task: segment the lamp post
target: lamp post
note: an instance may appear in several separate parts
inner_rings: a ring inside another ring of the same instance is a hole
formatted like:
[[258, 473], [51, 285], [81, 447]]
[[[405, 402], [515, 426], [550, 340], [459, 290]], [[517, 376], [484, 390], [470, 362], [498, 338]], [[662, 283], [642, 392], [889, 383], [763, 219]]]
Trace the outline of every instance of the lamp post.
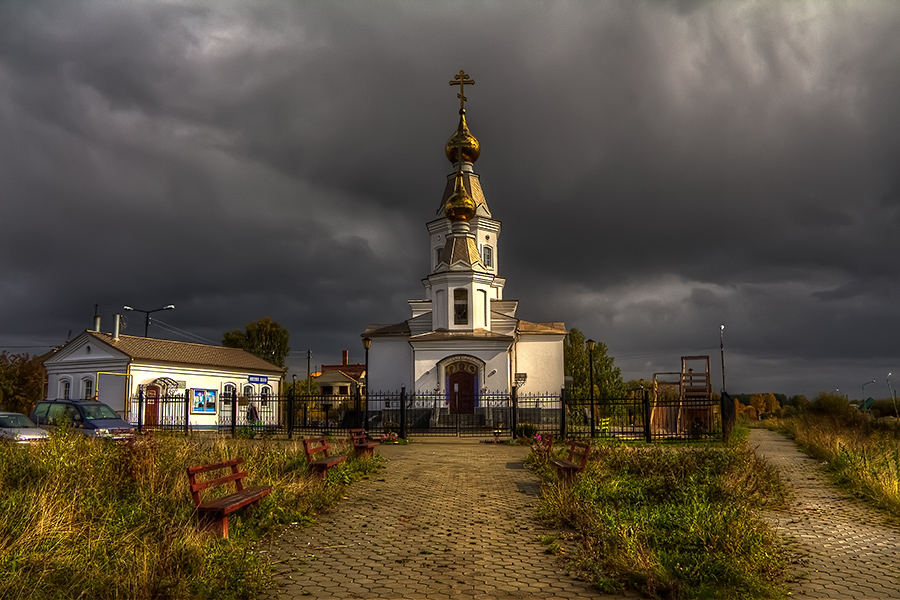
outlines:
[[141, 312], [145, 314], [145, 331], [144, 338], [148, 337], [148, 332], [150, 320], [150, 314], [153, 313], [162, 311], [175, 309], [175, 304], [171, 304], [164, 307], [156, 309], [151, 310], [147, 310], [137, 309], [130, 306], [123, 306], [123, 309], [128, 311]]
[[365, 419], [364, 428], [368, 429], [368, 391], [369, 369], [369, 351], [372, 341], [369, 337], [364, 337], [362, 341], [365, 351], [365, 395], [364, 400], [365, 404], [364, 415]]
[[594, 401], [593, 366], [593, 361], [592, 357], [595, 346], [595, 341], [589, 338], [586, 343], [589, 354], [589, 366], [590, 404], [591, 411], [590, 430], [591, 438], [595, 438], [595, 419], [594, 412], [595, 408]]
[[866, 382], [862, 384], [861, 389], [862, 389], [861, 400], [864, 400], [864, 396], [865, 396], [864, 390], [865, 386], [876, 382], [875, 378], [871, 380]]
[[720, 351], [721, 355], [722, 377], [722, 388], [723, 392], [726, 389], [725, 378], [724, 348], [724, 324], [720, 324]]

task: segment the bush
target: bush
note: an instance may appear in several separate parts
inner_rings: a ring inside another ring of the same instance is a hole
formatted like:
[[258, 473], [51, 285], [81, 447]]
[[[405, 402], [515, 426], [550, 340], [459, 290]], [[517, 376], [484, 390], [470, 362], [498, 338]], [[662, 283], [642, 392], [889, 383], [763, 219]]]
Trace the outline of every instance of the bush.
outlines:
[[516, 428], [516, 437], [533, 438], [539, 431], [538, 427], [534, 424], [525, 422], [527, 423], [519, 423]]
[[845, 420], [854, 420], [859, 414], [858, 410], [850, 404], [848, 399], [841, 395], [832, 393], [820, 392], [806, 409], [812, 413], [820, 415], [825, 415]]

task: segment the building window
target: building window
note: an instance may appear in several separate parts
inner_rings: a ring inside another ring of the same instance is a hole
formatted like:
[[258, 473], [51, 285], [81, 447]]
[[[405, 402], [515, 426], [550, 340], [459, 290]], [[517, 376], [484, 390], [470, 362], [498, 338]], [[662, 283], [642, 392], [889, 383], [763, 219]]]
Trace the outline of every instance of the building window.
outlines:
[[440, 248], [435, 248], [435, 267], [441, 263], [441, 253], [442, 249]]
[[221, 397], [221, 401], [223, 406], [231, 406], [232, 399], [236, 397], [236, 385], [229, 383], [223, 387], [223, 393]]
[[93, 395], [93, 380], [88, 378], [83, 380], [83, 399], [91, 399]]
[[492, 268], [493, 266], [493, 252], [491, 246], [485, 245], [482, 250], [483, 256], [483, 262], [485, 267]]
[[333, 394], [333, 387], [331, 386], [322, 386], [321, 388], [323, 397], [324, 396], [332, 396]]
[[271, 392], [270, 388], [266, 386], [261, 389], [261, 406], [267, 406]]
[[71, 387], [71, 382], [67, 380], [62, 380], [60, 383], [60, 394], [61, 398], [66, 399], [70, 399]]
[[343, 395], [344, 396], [349, 395], [349, 386], [339, 386], [339, 395]]
[[468, 324], [468, 297], [467, 290], [463, 289], [454, 289], [454, 324], [459, 325], [464, 325]]
[[254, 394], [253, 395], [254, 390], [252, 386], [250, 385], [245, 385], [243, 389], [243, 395], [248, 398], [252, 397]]

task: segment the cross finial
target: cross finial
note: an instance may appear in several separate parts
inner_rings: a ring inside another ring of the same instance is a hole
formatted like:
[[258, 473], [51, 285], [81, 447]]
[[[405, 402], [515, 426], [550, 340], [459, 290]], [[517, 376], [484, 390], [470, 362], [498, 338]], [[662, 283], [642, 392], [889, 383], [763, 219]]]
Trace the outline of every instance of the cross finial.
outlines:
[[460, 100], [460, 112], [463, 113], [465, 109], [464, 104], [467, 100], [466, 96], [464, 94], [464, 85], [474, 85], [475, 81], [471, 79], [469, 75], [462, 70], [460, 70], [458, 74], [454, 75], [454, 80], [449, 82], [450, 86], [456, 85], [460, 85], [460, 93], [456, 95]]

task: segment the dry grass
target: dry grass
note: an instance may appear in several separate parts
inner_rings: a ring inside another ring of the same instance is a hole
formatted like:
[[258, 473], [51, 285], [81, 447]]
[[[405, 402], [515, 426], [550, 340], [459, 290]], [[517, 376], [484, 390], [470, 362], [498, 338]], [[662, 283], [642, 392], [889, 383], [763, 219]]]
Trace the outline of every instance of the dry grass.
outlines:
[[[253, 598], [269, 581], [268, 568], [247, 551], [248, 545], [268, 530], [292, 522], [308, 522], [343, 495], [343, 485], [359, 473], [376, 468], [375, 461], [349, 461], [346, 467], [333, 471], [325, 482], [309, 475], [301, 443], [214, 439], [203, 440], [169, 436], [144, 438], [131, 447], [93, 441], [61, 431], [40, 447], [0, 446], [0, 598], [120, 598], [137, 599], [178, 598]], [[245, 457], [251, 485], [272, 484], [275, 490], [253, 511], [244, 511], [230, 522], [230, 540], [220, 540], [198, 526], [185, 472], [187, 466], [220, 461], [237, 456]]]
[[788, 419], [766, 421], [767, 426], [784, 431], [812, 456], [826, 462], [836, 482], [896, 517], [900, 517], [900, 430], [890, 424], [883, 425], [857, 414], [851, 417], [817, 414], [808, 412]]

